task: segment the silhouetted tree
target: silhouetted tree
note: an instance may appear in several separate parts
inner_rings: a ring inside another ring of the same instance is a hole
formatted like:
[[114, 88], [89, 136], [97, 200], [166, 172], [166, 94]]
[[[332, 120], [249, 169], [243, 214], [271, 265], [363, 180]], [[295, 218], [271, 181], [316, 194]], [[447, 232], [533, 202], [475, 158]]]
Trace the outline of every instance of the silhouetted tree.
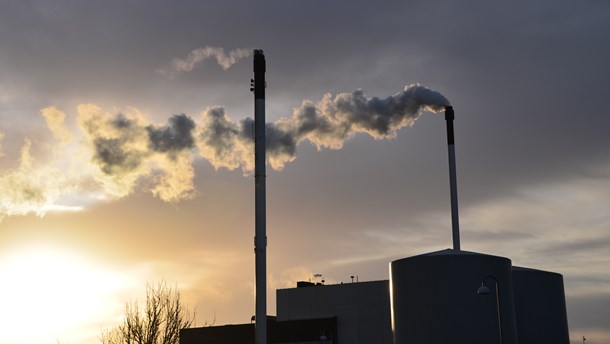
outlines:
[[179, 329], [191, 327], [195, 317], [195, 312], [190, 313], [182, 304], [180, 300], [180, 295], [177, 288], [168, 287], [164, 281], [155, 285], [147, 284], [146, 291], [146, 302], [144, 307], [140, 307], [137, 301], [126, 303], [125, 315], [123, 323], [109, 330], [103, 331], [100, 339], [103, 344], [179, 344]]

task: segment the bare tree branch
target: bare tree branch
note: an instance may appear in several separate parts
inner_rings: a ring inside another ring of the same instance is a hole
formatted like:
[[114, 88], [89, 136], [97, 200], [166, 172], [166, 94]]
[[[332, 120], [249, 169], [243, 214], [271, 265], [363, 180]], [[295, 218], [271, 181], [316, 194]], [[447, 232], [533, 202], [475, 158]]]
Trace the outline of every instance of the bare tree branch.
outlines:
[[195, 314], [182, 305], [177, 287], [171, 288], [164, 281], [153, 285], [147, 282], [146, 291], [146, 302], [143, 308], [139, 306], [138, 302], [126, 303], [125, 316], [123, 323], [109, 330], [103, 330], [100, 338], [101, 344], [178, 344], [180, 329], [191, 327], [194, 322]]

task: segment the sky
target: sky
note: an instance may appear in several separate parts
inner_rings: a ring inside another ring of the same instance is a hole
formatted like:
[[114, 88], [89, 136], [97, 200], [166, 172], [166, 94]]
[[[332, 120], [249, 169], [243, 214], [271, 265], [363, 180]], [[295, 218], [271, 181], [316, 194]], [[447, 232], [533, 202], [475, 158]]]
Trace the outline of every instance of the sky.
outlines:
[[266, 112], [271, 145], [267, 170], [268, 312], [275, 315], [275, 289], [293, 287], [299, 279], [331, 283], [387, 279], [391, 260], [452, 247], [445, 123], [437, 99], [449, 101], [455, 110], [455, 140], [462, 249], [507, 257], [516, 265], [557, 272], [564, 278], [571, 343], [610, 343], [610, 117], [606, 101], [610, 88], [610, 3], [602, 0], [482, 1], [322, 1], [318, 0], [228, 1], [7, 1], [0, 2], [0, 302], [0, 343], [96, 343], [102, 330], [120, 323], [125, 302], [143, 299], [146, 284], [164, 281], [178, 288], [184, 301], [197, 315], [197, 325], [247, 323], [254, 312], [254, 183], [249, 129], [254, 107], [250, 84], [253, 49], [263, 49], [267, 63]]

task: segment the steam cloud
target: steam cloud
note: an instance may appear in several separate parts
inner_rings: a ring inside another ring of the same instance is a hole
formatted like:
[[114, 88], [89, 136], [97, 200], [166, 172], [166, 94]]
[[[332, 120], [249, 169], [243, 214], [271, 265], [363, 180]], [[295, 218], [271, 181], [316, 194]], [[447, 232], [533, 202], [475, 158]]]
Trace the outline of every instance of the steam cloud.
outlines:
[[[231, 170], [239, 168], [247, 173], [254, 169], [253, 121], [250, 117], [237, 122], [232, 121], [223, 107], [209, 107], [203, 113], [199, 123], [185, 114], [177, 114], [170, 117], [165, 125], [154, 125], [136, 109], [128, 109], [125, 113], [111, 114], [92, 104], [78, 105], [76, 122], [84, 139], [76, 140], [65, 124], [65, 114], [52, 106], [41, 111], [49, 129], [58, 143], [49, 162], [37, 165], [29, 152], [31, 144], [28, 140], [22, 150], [20, 167], [0, 174], [0, 187], [11, 191], [0, 195], [0, 220], [6, 216], [33, 213], [40, 215], [53, 210], [78, 210], [81, 204], [61, 204], [74, 193], [85, 193], [104, 196], [97, 198], [114, 199], [124, 197], [142, 188], [168, 203], [195, 197], [193, 160], [198, 155], [208, 160], [216, 169], [225, 168]], [[395, 137], [398, 130], [413, 125], [423, 110], [434, 112], [442, 111], [450, 102], [442, 95], [418, 84], [405, 86], [403, 91], [386, 98], [367, 97], [362, 90], [334, 95], [326, 94], [318, 103], [307, 100], [293, 110], [291, 115], [266, 124], [267, 161], [273, 169], [279, 170], [295, 159], [297, 145], [306, 140], [320, 149], [340, 149], [350, 137], [358, 133], [365, 133], [376, 139]], [[59, 157], [72, 157], [69, 161]]]
[[[300, 107], [294, 109], [291, 116], [280, 119], [274, 123], [266, 123], [266, 150], [268, 161], [272, 168], [280, 170], [286, 163], [296, 159], [296, 146], [306, 139], [318, 148], [341, 149], [348, 138], [357, 133], [365, 133], [377, 139], [395, 137], [397, 131], [403, 127], [413, 125], [423, 109], [432, 112], [442, 111], [449, 102], [443, 95], [420, 85], [406, 85], [403, 91], [384, 99], [374, 97], [368, 99], [361, 90], [336, 95], [326, 94], [318, 104], [306, 99]], [[199, 146], [201, 155], [211, 162], [214, 167], [233, 169], [239, 166], [246, 172], [253, 170], [252, 119], [247, 118], [238, 123], [233, 123], [221, 107], [206, 109], [203, 115], [203, 128], [199, 135]]]
[[90, 156], [90, 160], [97, 169], [95, 178], [103, 187], [105, 192], [113, 197], [120, 198], [131, 193], [140, 179], [147, 176], [151, 192], [165, 201], [173, 202], [194, 197], [192, 157], [190, 152], [194, 145], [193, 131], [196, 125], [191, 118], [183, 114], [171, 116], [166, 125], [158, 126], [148, 123], [144, 116], [134, 109], [128, 114], [121, 113], [113, 115], [105, 113], [97, 105], [80, 105], [78, 122], [85, 135]]
[[158, 69], [157, 72], [168, 77], [172, 77], [177, 73], [186, 72], [190, 72], [206, 59], [215, 58], [218, 64], [225, 70], [229, 69], [232, 65], [236, 63], [242, 58], [250, 56], [251, 50], [249, 49], [236, 49], [225, 53], [224, 49], [220, 47], [215, 47], [207, 46], [205, 47], [195, 49], [188, 54], [184, 59], [174, 58], [166, 67]]

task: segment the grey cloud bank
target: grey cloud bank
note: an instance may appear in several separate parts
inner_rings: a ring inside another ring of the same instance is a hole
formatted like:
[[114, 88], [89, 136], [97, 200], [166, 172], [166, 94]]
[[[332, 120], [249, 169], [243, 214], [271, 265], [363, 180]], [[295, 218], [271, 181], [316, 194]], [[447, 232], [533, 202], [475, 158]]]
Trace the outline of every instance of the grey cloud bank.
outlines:
[[[173, 166], [195, 177], [190, 187], [201, 188], [201, 197], [182, 203], [181, 207], [210, 208], [204, 221], [212, 221], [219, 203], [239, 204], [251, 185], [238, 173], [218, 173], [196, 162], [180, 148], [191, 146], [191, 141], [173, 142], [171, 133], [189, 129], [189, 117], [197, 126], [191, 132], [196, 148], [218, 164], [240, 169], [251, 159], [247, 149], [228, 157], [229, 145], [252, 143], [247, 117], [252, 113], [252, 98], [247, 86], [252, 72], [248, 57], [224, 70], [212, 56], [199, 62], [188, 54], [200, 47], [224, 47], [225, 56], [238, 47], [264, 48], [267, 59], [269, 137], [275, 138], [272, 148], [279, 164], [290, 160], [299, 139], [311, 141], [315, 146], [299, 145], [299, 158], [277, 173], [270, 171], [270, 250], [275, 274], [303, 263], [335, 279], [357, 273], [363, 278], [387, 278], [387, 260], [405, 255], [446, 248], [444, 216], [447, 206], [445, 131], [440, 116], [421, 116], [414, 130], [402, 131], [390, 139], [372, 143], [375, 137], [388, 136], [396, 122], [382, 121], [360, 125], [374, 135], [356, 135], [339, 151], [314, 152], [318, 134], [329, 132], [339, 145], [342, 129], [317, 118], [316, 107], [326, 92], [333, 94], [360, 88], [366, 90], [365, 105], [371, 95], [392, 95], [407, 82], [417, 82], [447, 94], [456, 110], [455, 126], [460, 205], [463, 212], [464, 249], [474, 248], [492, 254], [505, 254], [522, 266], [545, 266], [566, 276], [567, 293], [589, 293], [582, 283], [569, 283], [578, 277], [605, 276], [608, 225], [605, 217], [610, 201], [603, 191], [609, 189], [610, 118], [606, 102], [610, 72], [610, 7], [606, 1], [519, 1], [503, 4], [479, 0], [461, 1], [399, 1], [308, 2], [270, 1], [262, 5], [250, 2], [185, 1], [179, 6], [161, 1], [86, 1], [14, 1], [0, 4], [0, 130], [3, 134], [1, 165], [15, 167], [25, 136], [37, 136], [31, 147], [36, 162], [36, 147], [42, 147], [48, 129], [40, 123], [39, 110], [53, 104], [69, 113], [77, 104], [93, 102], [103, 107], [114, 119], [113, 107], [134, 106], [153, 116], [149, 122], [138, 122], [136, 136], [100, 136], [99, 147], [135, 164], [148, 155], [146, 166]], [[608, 340], [608, 315], [583, 298], [568, 299], [572, 337], [576, 343], [582, 334], [592, 342]], [[230, 246], [243, 239], [247, 222], [214, 223], [224, 234], [213, 245]], [[194, 68], [167, 78], [154, 71], [170, 68], [175, 57]], [[355, 258], [377, 257], [391, 251], [391, 257], [342, 266], [329, 264], [351, 254]], [[131, 185], [129, 178], [103, 179], [107, 187]], [[183, 235], [198, 239], [201, 228], [184, 226]], [[167, 114], [190, 114], [174, 123], [167, 122]], [[219, 129], [204, 135], [204, 122], [214, 123]], [[568, 207], [558, 207], [556, 203], [575, 194]], [[296, 105], [294, 122], [282, 122]], [[567, 185], [570, 193], [557, 195], [558, 185]], [[202, 250], [210, 248], [204, 239], [196, 242]], [[608, 288], [607, 278], [600, 278], [600, 288]], [[228, 185], [237, 196], [232, 197], [222, 188]], [[592, 174], [597, 178], [593, 186], [586, 182]], [[590, 298], [608, 299], [597, 291]], [[107, 169], [120, 169], [108, 159]], [[156, 173], [155, 181], [171, 181]], [[195, 116], [208, 106], [206, 117]], [[238, 320], [249, 319], [248, 308]], [[198, 166], [198, 175], [186, 167]], [[315, 100], [299, 106], [301, 99]], [[236, 275], [250, 276], [248, 269]], [[236, 303], [225, 308], [241, 309]], [[251, 237], [244, 240], [250, 250]], [[601, 334], [592, 337], [593, 327]]]

